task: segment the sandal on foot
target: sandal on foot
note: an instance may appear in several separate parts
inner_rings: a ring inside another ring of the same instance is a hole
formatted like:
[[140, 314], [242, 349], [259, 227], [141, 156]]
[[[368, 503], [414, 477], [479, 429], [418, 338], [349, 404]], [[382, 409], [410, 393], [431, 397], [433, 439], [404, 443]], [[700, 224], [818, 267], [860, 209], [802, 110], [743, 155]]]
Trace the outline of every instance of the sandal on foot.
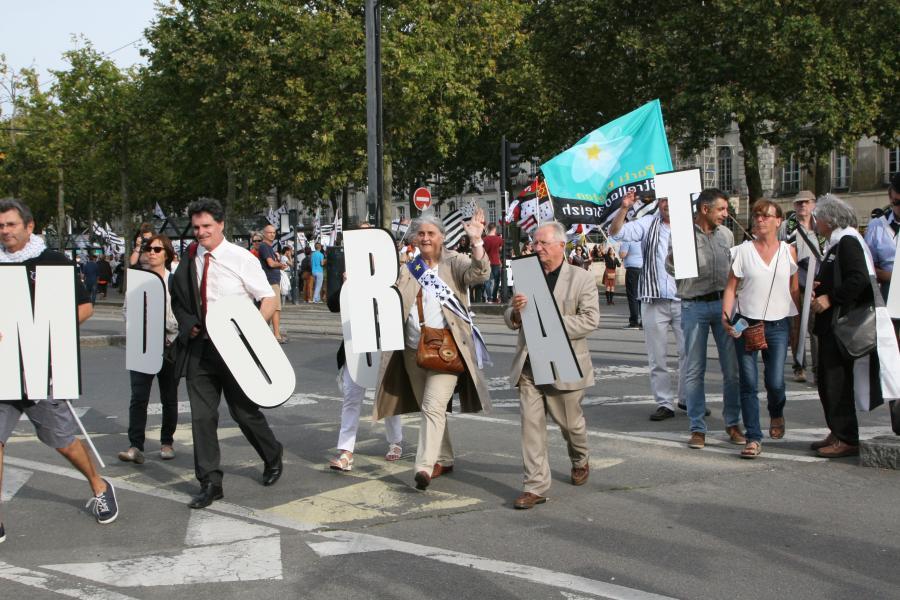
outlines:
[[391, 443], [385, 456], [385, 460], [392, 462], [400, 459], [402, 455], [402, 448], [400, 444]]
[[343, 451], [335, 458], [332, 458], [329, 462], [330, 469], [348, 472], [352, 470], [353, 460], [353, 455], [351, 452]]
[[761, 453], [761, 443], [757, 441], [749, 441], [742, 450], [740, 454], [741, 458], [752, 459], [758, 457]]
[[780, 417], [776, 418], [772, 417], [770, 421], [770, 425], [769, 432], [770, 438], [775, 439], [782, 439], [785, 434], [785, 421], [784, 417]]

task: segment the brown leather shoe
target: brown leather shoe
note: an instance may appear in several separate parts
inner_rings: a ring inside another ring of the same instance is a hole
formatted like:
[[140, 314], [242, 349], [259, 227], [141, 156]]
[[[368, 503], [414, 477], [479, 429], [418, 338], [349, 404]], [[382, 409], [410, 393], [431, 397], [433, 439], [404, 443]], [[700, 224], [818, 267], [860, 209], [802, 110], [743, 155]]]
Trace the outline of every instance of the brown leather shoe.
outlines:
[[743, 445], [747, 442], [745, 436], [738, 425], [731, 426], [727, 426], [725, 430], [729, 437], [730, 442], [736, 445]]
[[838, 458], [855, 456], [859, 455], [859, 445], [851, 445], [837, 439], [833, 444], [821, 448], [817, 450], [818, 456], [825, 458]]
[[517, 509], [529, 509], [538, 504], [542, 504], [546, 502], [548, 498], [541, 496], [529, 492], [525, 492], [517, 498], [514, 503], [514, 507]]
[[431, 473], [431, 479], [435, 479], [441, 476], [441, 475], [448, 474], [453, 472], [453, 465], [442, 465], [436, 462]]
[[571, 481], [573, 485], [578, 486], [585, 484], [587, 482], [589, 475], [589, 464], [587, 463], [582, 467], [573, 467], [571, 471]]
[[784, 417], [773, 417], [770, 421], [769, 435], [771, 439], [783, 439], [785, 434], [785, 421]]
[[696, 431], [690, 433], [691, 435], [688, 444], [689, 447], [693, 449], [701, 449], [705, 447], [705, 433]]
[[816, 441], [809, 445], [812, 450], [817, 450], [834, 444], [837, 440], [833, 433], [829, 432], [829, 434], [822, 440]]

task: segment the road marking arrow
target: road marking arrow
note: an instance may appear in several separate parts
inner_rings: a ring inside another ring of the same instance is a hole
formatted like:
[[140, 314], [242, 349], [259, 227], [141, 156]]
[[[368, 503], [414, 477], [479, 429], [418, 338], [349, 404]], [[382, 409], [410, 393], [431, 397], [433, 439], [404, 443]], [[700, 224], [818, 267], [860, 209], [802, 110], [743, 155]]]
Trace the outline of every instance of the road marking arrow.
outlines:
[[70, 581], [63, 580], [55, 575], [18, 567], [0, 561], [0, 578], [25, 586], [31, 587], [82, 600], [135, 600], [135, 599], [117, 592], [104, 589], [89, 585], [81, 585], [75, 588]]
[[336, 556], [357, 553], [383, 551], [391, 551], [410, 554], [419, 558], [427, 558], [440, 562], [521, 579], [552, 587], [562, 588], [566, 590], [597, 595], [612, 600], [673, 600], [672, 598], [644, 591], [541, 568], [485, 558], [479, 556], [364, 534], [341, 531], [319, 532], [315, 534], [332, 540], [331, 541], [307, 544], [320, 556]]
[[0, 492], [0, 501], [6, 502], [11, 500], [22, 486], [26, 483], [33, 473], [32, 471], [21, 469], [14, 467], [7, 467], [3, 472], [2, 492]]
[[193, 546], [180, 552], [103, 562], [44, 565], [41, 567], [116, 587], [152, 586], [282, 579], [282, 567], [280, 537], [277, 529], [261, 525], [251, 524], [220, 515], [192, 512], [184, 543]]

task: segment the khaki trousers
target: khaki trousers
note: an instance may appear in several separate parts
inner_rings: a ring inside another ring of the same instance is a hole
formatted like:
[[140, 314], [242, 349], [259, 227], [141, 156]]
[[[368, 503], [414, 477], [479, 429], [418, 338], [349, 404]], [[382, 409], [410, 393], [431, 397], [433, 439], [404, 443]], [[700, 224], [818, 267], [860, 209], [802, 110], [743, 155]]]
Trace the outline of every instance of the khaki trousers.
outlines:
[[421, 410], [421, 418], [415, 466], [415, 471], [425, 471], [430, 475], [436, 462], [446, 466], [452, 465], [454, 458], [446, 420], [446, 411], [457, 383], [458, 375], [442, 373], [423, 369], [416, 364], [416, 350], [404, 348], [404, 362], [414, 394]]
[[551, 479], [547, 442], [546, 414], [548, 413], [560, 428], [568, 447], [568, 453], [573, 467], [584, 467], [589, 461], [586, 426], [581, 404], [585, 390], [561, 391], [549, 385], [543, 385], [538, 388], [534, 383], [530, 367], [526, 366], [523, 370], [519, 383], [522, 435], [522, 450], [524, 466], [524, 480], [523, 491], [543, 496], [550, 487]]

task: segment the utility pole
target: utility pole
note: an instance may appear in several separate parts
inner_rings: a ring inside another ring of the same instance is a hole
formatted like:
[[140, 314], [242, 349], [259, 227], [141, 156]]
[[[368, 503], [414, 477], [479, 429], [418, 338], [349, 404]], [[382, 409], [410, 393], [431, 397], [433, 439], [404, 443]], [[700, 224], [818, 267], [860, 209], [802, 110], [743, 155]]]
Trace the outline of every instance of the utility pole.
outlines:
[[365, 5], [366, 35], [366, 92], [368, 176], [367, 203], [370, 215], [374, 215], [375, 227], [381, 227], [383, 219], [384, 184], [382, 102], [381, 67], [381, 31], [380, 0], [366, 0]]
[[65, 228], [65, 216], [64, 193], [64, 171], [62, 167], [58, 167], [57, 171], [58, 177], [57, 216], [57, 221], [58, 251], [63, 254], [65, 247], [65, 242], [64, 238]]
[[508, 141], [506, 136], [502, 136], [501, 141], [500, 197], [502, 210], [504, 216], [503, 229], [503, 237], [504, 241], [501, 251], [501, 302], [506, 303], [509, 298], [508, 288], [506, 284], [507, 278], [506, 260], [510, 253], [509, 227], [505, 219], [510, 194], [507, 187], [509, 179], [522, 171], [519, 164], [521, 156], [515, 154], [521, 143]]

